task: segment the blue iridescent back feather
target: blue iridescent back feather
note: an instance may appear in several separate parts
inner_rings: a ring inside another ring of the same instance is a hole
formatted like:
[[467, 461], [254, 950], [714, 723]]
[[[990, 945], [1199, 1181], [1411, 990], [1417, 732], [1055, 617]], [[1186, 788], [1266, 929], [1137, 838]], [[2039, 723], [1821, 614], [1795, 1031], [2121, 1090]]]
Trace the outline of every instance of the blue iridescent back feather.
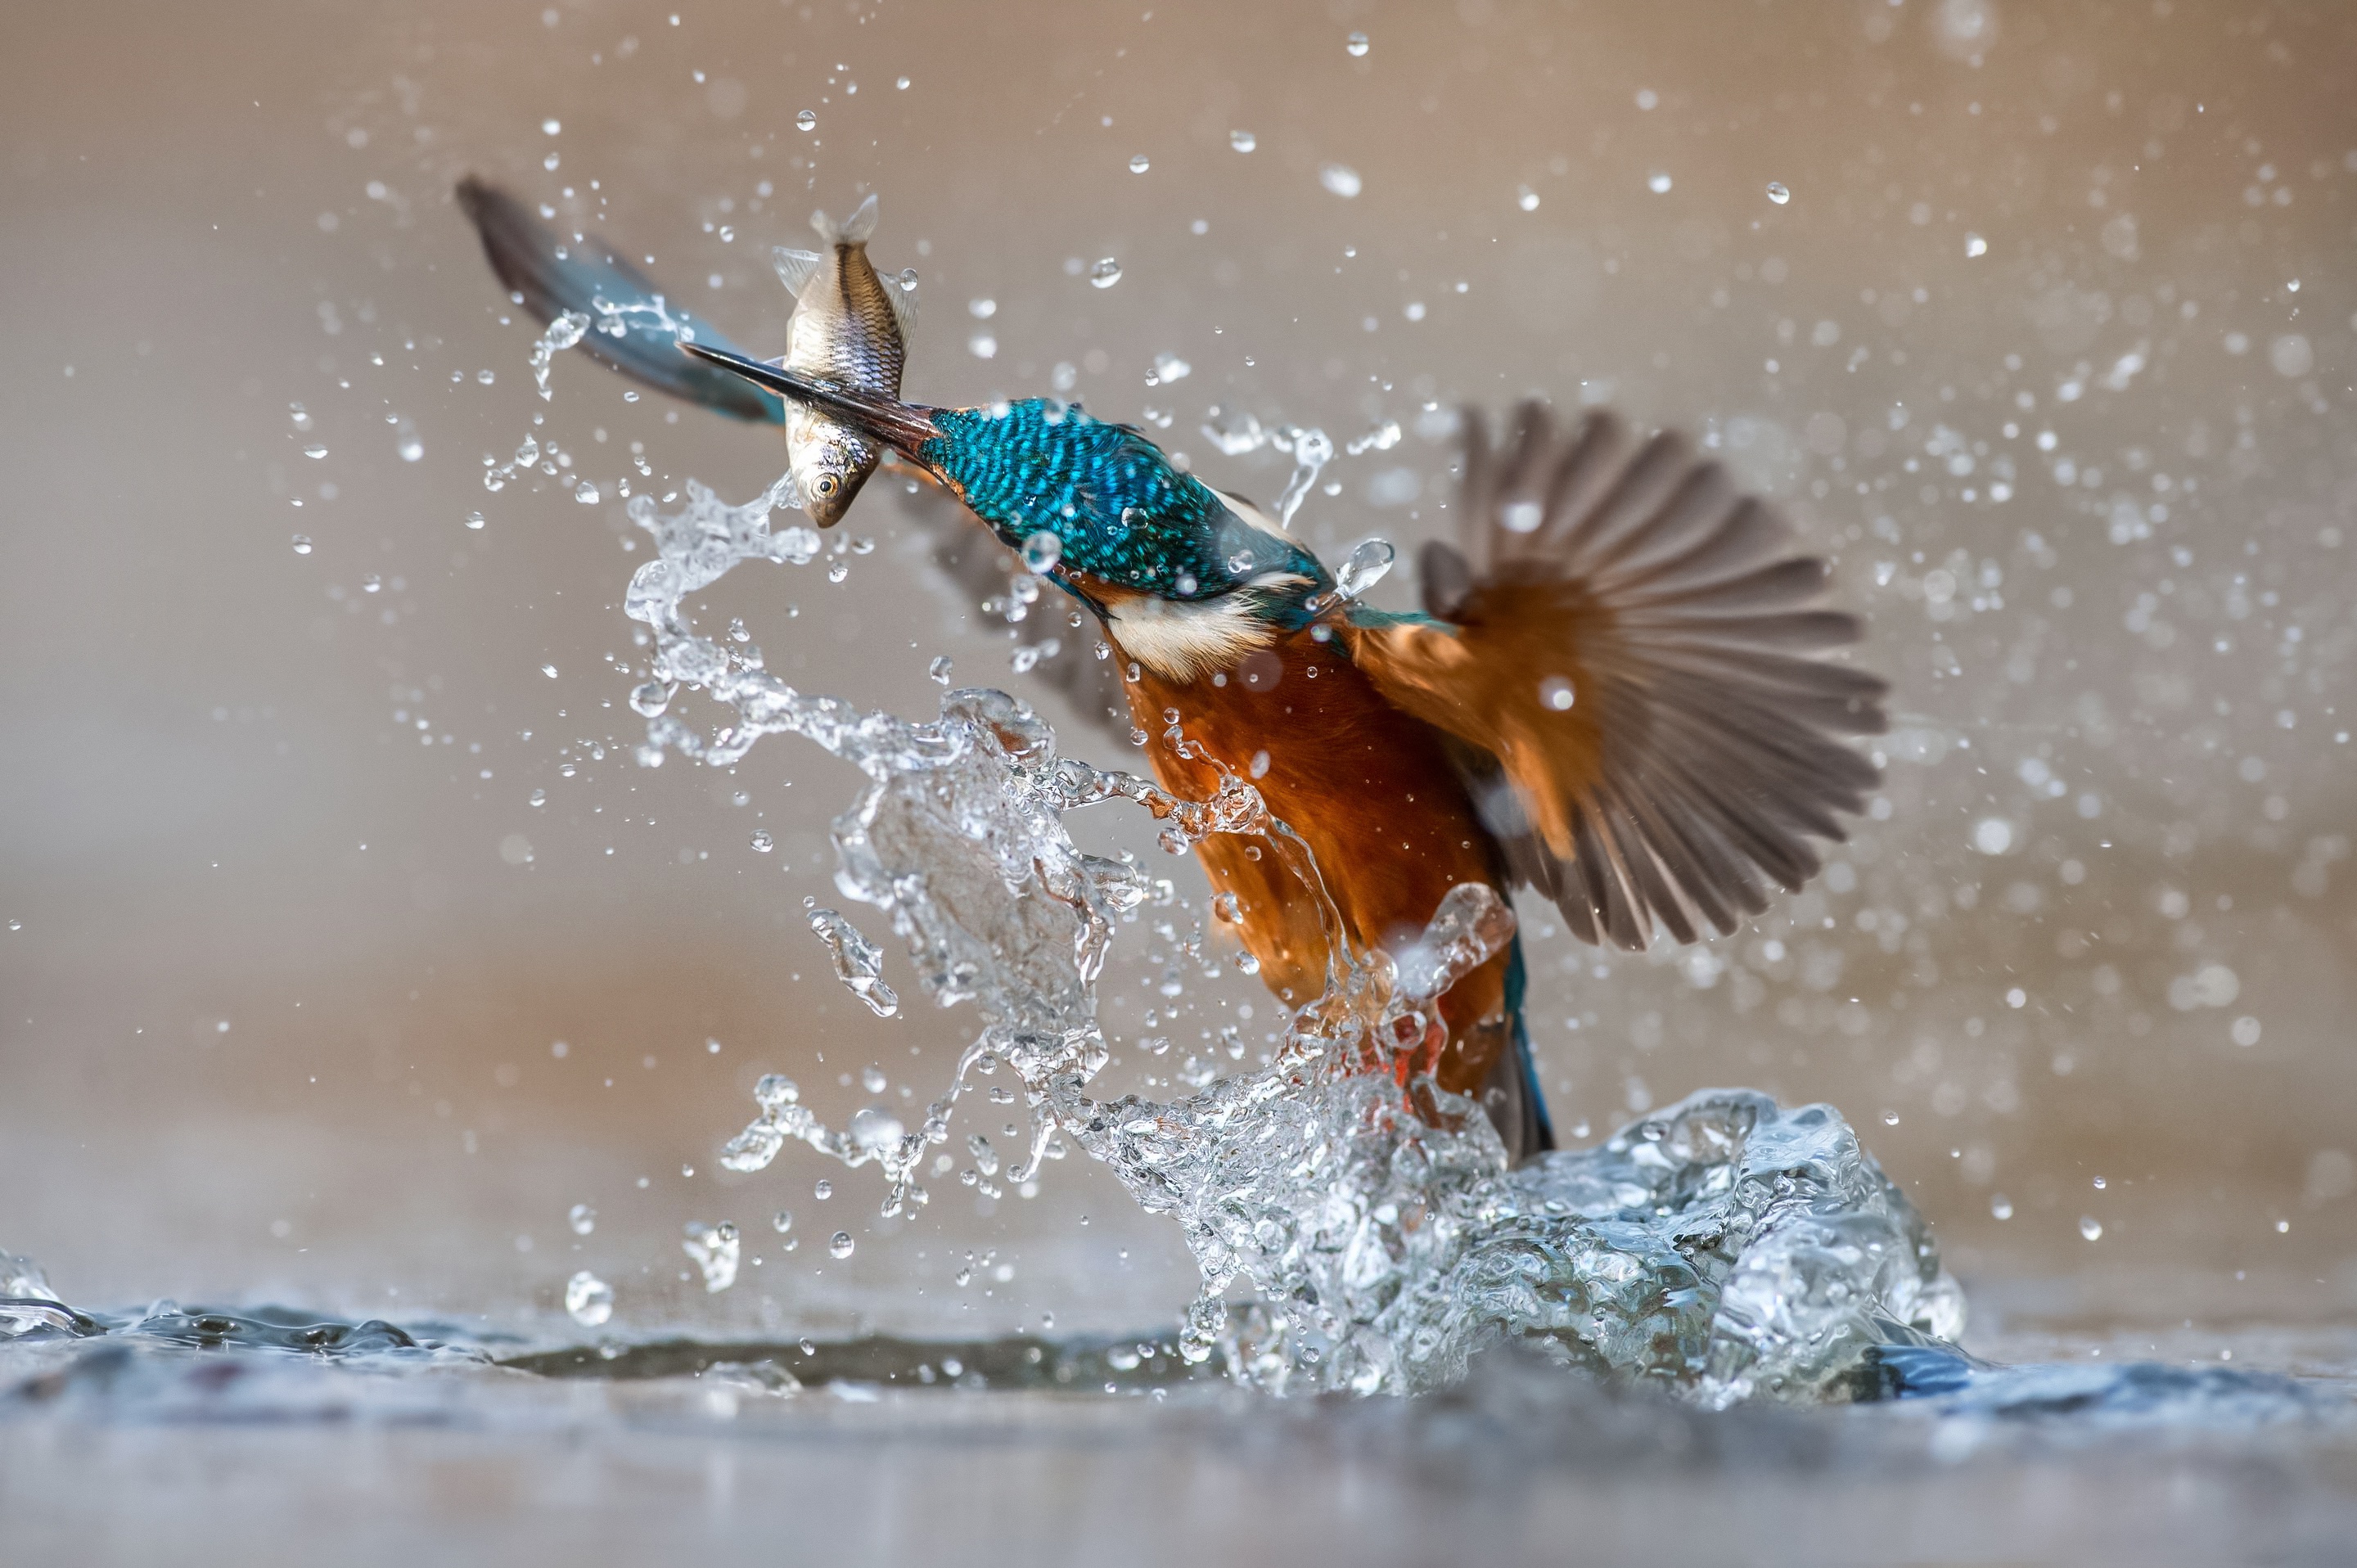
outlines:
[[1042, 530], [1057, 535], [1061, 569], [1165, 598], [1192, 600], [1224, 594], [1270, 572], [1291, 572], [1319, 586], [1328, 580], [1314, 554], [1244, 522], [1208, 485], [1176, 467], [1154, 444], [1133, 427], [1095, 420], [1076, 404], [1028, 400], [974, 408], [935, 411], [931, 419], [941, 433], [916, 454], [956, 489], [970, 508], [1017, 549]]

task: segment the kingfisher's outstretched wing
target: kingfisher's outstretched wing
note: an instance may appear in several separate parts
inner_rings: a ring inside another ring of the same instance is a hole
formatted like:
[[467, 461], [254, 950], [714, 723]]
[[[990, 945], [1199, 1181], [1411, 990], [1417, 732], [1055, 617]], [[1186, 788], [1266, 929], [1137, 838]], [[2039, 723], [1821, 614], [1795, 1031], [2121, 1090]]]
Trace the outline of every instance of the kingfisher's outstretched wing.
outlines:
[[1352, 659], [1391, 703], [1449, 736], [1460, 768], [1515, 876], [1554, 899], [1581, 939], [1641, 950], [1660, 928], [1687, 942], [1706, 925], [1726, 934], [1767, 906], [1763, 882], [1795, 890], [1821, 865], [1811, 838], [1843, 839], [1838, 812], [1858, 812], [1879, 774], [1839, 737], [1883, 730], [1883, 681], [1818, 655], [1860, 635], [1857, 617], [1808, 606], [1824, 586], [1825, 563], [1788, 553], [1788, 526], [1673, 434], [1640, 440], [1616, 417], [1593, 413], [1568, 430], [1536, 403], [1520, 409], [1512, 438], [1494, 450], [1479, 419], [1469, 419], [1458, 547], [1430, 543], [1420, 561], [1426, 617], [1354, 612], [1341, 629]]
[[580, 348], [640, 382], [743, 419], [776, 424], [784, 420], [783, 401], [721, 368], [680, 353], [683, 329], [703, 345], [734, 351], [734, 346], [716, 328], [671, 301], [652, 281], [595, 235], [566, 242], [542, 223], [517, 199], [470, 176], [457, 187], [457, 199], [476, 228], [493, 272], [523, 306], [544, 325], [565, 312], [576, 312], [590, 317]]

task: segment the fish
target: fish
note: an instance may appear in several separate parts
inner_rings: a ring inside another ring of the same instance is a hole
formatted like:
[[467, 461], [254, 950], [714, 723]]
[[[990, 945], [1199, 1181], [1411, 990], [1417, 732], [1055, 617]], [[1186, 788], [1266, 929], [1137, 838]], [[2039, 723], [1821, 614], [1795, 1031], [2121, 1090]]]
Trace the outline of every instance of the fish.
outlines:
[[[837, 223], [821, 210], [811, 220], [824, 248], [817, 252], [774, 247], [774, 268], [797, 302], [789, 322], [787, 353], [768, 363], [813, 383], [879, 399], [898, 400], [906, 355], [906, 342], [916, 315], [915, 274], [880, 276], [866, 251], [877, 220], [878, 199], [872, 192], [848, 218]], [[813, 404], [789, 401], [784, 415], [791, 469], [803, 510], [823, 530], [838, 521], [886, 454], [882, 443]]]

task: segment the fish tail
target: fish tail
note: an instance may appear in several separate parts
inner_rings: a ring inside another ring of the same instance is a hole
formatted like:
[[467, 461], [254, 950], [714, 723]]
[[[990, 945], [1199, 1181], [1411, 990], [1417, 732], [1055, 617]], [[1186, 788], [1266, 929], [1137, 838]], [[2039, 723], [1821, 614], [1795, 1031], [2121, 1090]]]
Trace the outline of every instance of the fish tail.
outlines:
[[736, 351], [723, 333], [670, 301], [666, 293], [605, 243], [592, 237], [568, 242], [538, 220], [522, 201], [470, 176], [457, 188], [457, 199], [478, 231], [491, 268], [517, 303], [544, 325], [567, 313], [587, 317], [590, 323], [578, 346], [640, 383], [737, 417], [763, 423], [783, 423], [783, 400], [716, 366], [680, 354], [677, 345], [685, 339]]
[[877, 194], [871, 192], [849, 217], [838, 222], [823, 211], [813, 212], [812, 220], [813, 227], [829, 247], [865, 245], [872, 236], [877, 222], [878, 206]]

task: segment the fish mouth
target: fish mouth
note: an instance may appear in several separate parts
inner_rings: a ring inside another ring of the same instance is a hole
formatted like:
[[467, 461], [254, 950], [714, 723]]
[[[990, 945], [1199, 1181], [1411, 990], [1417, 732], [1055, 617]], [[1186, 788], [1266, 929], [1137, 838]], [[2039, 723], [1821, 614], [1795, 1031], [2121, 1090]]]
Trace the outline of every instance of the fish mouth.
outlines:
[[681, 341], [678, 346], [683, 352], [723, 368], [774, 393], [818, 410], [925, 466], [920, 448], [941, 436], [929, 407], [813, 381], [772, 365], [697, 343]]

